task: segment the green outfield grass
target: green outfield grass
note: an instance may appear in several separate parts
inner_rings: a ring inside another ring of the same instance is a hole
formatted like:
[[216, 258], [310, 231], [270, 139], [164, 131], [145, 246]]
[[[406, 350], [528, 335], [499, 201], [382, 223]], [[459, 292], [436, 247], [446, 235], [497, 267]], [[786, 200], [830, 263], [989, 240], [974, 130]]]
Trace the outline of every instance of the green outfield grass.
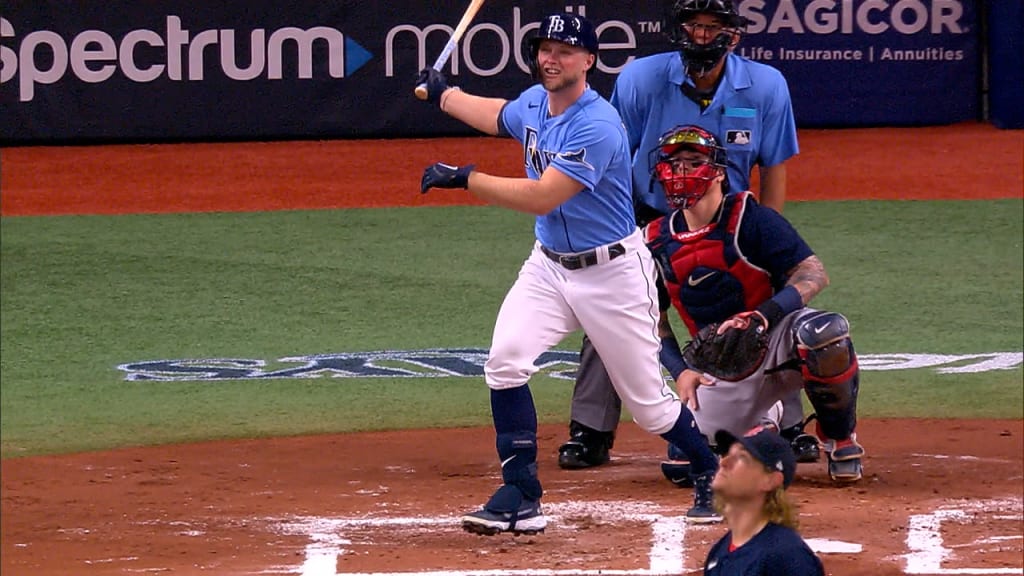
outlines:
[[[269, 436], [379, 429], [475, 425], [490, 423], [487, 388], [479, 378], [305, 378], [203, 382], [131, 382], [116, 366], [131, 362], [167, 359], [237, 358], [266, 360], [270, 370], [280, 358], [328, 353], [488, 346], [496, 310], [532, 244], [532, 217], [494, 208], [464, 207], [220, 214], [3, 218], [0, 242], [0, 454], [5, 457], [219, 438]], [[813, 304], [844, 313], [851, 319], [856, 347], [861, 354], [1020, 352], [1024, 347], [1024, 201], [921, 202], [905, 201], [790, 203], [785, 212], [824, 260], [833, 284]], [[1024, 417], [1024, 374], [1016, 369], [964, 375], [939, 374], [933, 368], [862, 373], [861, 417]], [[567, 421], [570, 382], [541, 375], [533, 386], [542, 422]], [[561, 347], [577, 348], [578, 334]]]

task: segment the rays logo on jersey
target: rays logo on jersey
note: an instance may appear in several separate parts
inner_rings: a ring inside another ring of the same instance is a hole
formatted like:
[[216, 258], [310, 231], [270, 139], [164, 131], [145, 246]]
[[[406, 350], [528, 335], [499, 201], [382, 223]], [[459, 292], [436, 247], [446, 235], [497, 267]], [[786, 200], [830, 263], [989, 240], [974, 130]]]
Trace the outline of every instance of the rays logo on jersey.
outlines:
[[526, 134], [524, 141], [524, 162], [534, 173], [538, 179], [554, 158], [559, 157], [568, 162], [577, 163], [591, 170], [595, 169], [586, 160], [587, 148], [566, 152], [556, 152], [541, 150], [539, 146], [539, 138], [537, 129], [527, 126], [525, 130]]

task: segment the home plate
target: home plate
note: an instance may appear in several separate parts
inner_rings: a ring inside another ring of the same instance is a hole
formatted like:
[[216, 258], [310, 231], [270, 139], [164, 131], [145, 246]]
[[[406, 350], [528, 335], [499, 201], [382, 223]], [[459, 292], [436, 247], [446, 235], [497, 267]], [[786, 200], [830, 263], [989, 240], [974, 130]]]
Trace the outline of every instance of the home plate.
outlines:
[[804, 540], [812, 550], [817, 553], [844, 553], [849, 554], [862, 552], [863, 548], [861, 544], [818, 538], [809, 538]]

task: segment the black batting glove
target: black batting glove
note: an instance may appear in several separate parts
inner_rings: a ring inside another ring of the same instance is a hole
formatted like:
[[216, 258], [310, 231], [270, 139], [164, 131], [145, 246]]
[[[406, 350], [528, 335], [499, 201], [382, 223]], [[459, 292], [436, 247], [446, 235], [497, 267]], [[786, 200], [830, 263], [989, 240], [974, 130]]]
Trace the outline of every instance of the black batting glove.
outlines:
[[461, 188], [465, 189], [468, 188], [468, 179], [471, 172], [475, 169], [475, 165], [469, 164], [461, 167], [445, 164], [439, 162], [425, 169], [421, 181], [421, 193], [425, 193], [431, 188], [439, 188], [448, 189]]
[[427, 100], [434, 104], [440, 105], [440, 99], [445, 90], [449, 87], [445, 75], [433, 68], [425, 68], [419, 72], [415, 86], [425, 85], [427, 90]]

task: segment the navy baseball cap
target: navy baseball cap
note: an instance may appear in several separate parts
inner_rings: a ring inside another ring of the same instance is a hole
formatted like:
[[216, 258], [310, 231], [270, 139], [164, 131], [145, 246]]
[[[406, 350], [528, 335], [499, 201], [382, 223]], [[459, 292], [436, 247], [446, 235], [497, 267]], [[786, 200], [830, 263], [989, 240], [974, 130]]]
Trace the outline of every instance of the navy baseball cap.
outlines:
[[761, 462], [767, 469], [781, 472], [783, 476], [783, 487], [787, 489], [795, 476], [796, 464], [795, 456], [788, 442], [773, 430], [763, 427], [756, 427], [742, 437], [737, 437], [726, 430], [720, 430], [715, 435], [717, 445], [721, 453], [725, 453], [733, 443], [738, 442], [757, 460]]

